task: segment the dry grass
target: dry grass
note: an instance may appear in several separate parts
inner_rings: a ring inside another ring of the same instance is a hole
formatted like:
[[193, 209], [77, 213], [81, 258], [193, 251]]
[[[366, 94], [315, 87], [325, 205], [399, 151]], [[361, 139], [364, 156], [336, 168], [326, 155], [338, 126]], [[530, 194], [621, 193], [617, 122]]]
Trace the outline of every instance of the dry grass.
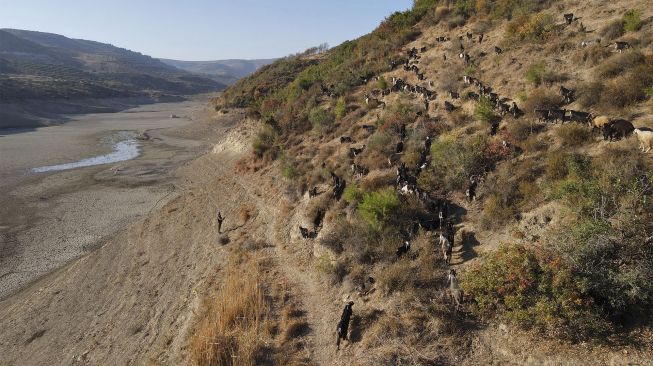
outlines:
[[247, 223], [251, 217], [251, 208], [244, 205], [241, 205], [239, 209], [238, 214], [240, 221], [241, 225], [243, 225]]
[[255, 364], [270, 334], [266, 325], [270, 309], [265, 299], [264, 293], [259, 278], [260, 273], [258, 265], [253, 261], [240, 270], [232, 269], [227, 273], [223, 286], [212, 296], [206, 299], [203, 304], [203, 311], [205, 315], [200, 322], [190, 340], [189, 349], [192, 365], [250, 365]]
[[580, 146], [586, 143], [591, 140], [591, 131], [585, 126], [574, 124], [569, 124], [558, 127], [555, 131], [556, 135], [561, 142], [563, 146], [571, 147], [575, 147]]
[[548, 109], [557, 108], [561, 106], [563, 101], [561, 96], [554, 91], [543, 87], [540, 87], [533, 90], [529, 95], [525, 103], [524, 104], [523, 108], [526, 113], [533, 113], [535, 109], [540, 108], [544, 109]]

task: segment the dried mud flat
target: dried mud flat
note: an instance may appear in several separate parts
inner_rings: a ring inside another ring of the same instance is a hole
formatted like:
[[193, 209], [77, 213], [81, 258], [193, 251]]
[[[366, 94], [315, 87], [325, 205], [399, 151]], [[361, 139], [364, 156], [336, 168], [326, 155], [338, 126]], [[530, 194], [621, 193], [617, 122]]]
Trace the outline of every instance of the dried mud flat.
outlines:
[[[176, 168], [205, 151], [212, 146], [201, 133], [189, 133], [191, 126], [202, 122], [205, 99], [185, 102], [149, 105], [118, 113], [84, 115], [64, 125], [48, 127], [27, 132], [0, 135], [0, 188], [4, 191], [0, 198], [0, 299], [4, 299], [38, 278], [99, 247], [111, 236], [141, 215], [145, 214], [175, 197], [177, 184], [183, 184], [173, 172]], [[134, 131], [143, 137], [139, 141], [141, 155], [133, 160], [50, 173], [32, 174], [29, 169], [39, 166], [64, 163], [108, 152], [110, 146], [99, 142], [117, 131]], [[169, 118], [173, 114], [180, 118]]]

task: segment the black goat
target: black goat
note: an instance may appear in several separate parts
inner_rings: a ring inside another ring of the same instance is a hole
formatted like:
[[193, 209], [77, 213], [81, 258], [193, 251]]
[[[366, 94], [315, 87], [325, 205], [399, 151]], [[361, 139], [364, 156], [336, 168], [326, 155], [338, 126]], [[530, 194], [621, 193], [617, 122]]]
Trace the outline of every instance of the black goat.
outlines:
[[337, 326], [337, 349], [339, 350], [341, 340], [347, 340], [347, 337], [350, 320], [353, 312], [352, 309], [353, 303], [355, 302], [351, 301], [346, 304], [341, 315], [341, 318]]
[[475, 201], [476, 197], [476, 191], [478, 184], [475, 177], [471, 177], [469, 186], [466, 192], [466, 195], [470, 202], [471, 201]]
[[592, 115], [590, 113], [586, 112], [582, 112], [571, 110], [569, 110], [570, 115], [568, 117], [569, 120], [573, 122], [577, 122], [582, 123], [591, 124], [592, 119]]
[[615, 50], [616, 50], [620, 53], [624, 52], [622, 51], [631, 47], [629, 43], [628, 42], [618, 41], [614, 43]]
[[407, 254], [410, 249], [410, 243], [409, 241], [405, 241], [403, 245], [399, 246], [396, 251], [396, 255], [399, 259], [400, 258], [405, 254]]
[[497, 46], [496, 47], [495, 45], [494, 50], [497, 55], [500, 55], [503, 51], [502, 49]]
[[341, 136], [340, 138], [340, 142], [343, 143], [352, 143], [353, 141], [351, 137], [349, 136]]
[[317, 235], [318, 234], [314, 231], [310, 231], [306, 228], [300, 226], [299, 229], [301, 234], [304, 239], [312, 239], [316, 237]]
[[630, 135], [634, 130], [634, 126], [628, 121], [621, 119], [616, 119], [603, 126], [603, 134], [604, 140], [610, 140], [608, 141], [618, 140], [626, 137]]
[[396, 144], [395, 153], [398, 154], [402, 153], [404, 149], [404, 145], [403, 141], [400, 141]]
[[558, 121], [563, 122], [565, 121], [566, 110], [562, 109], [552, 109], [548, 111], [549, 116], [548, 120], [554, 122], [554, 123]]
[[310, 198], [316, 197], [319, 193], [317, 188], [316, 186], [308, 190], [309, 195], [309, 199]]
[[325, 210], [323, 209], [318, 209], [315, 215], [313, 222], [314, 227], [316, 230], [322, 227], [323, 220], [325, 215]]
[[447, 112], [451, 112], [455, 110], [456, 108], [453, 104], [447, 101], [445, 101], [444, 104], [445, 109]]
[[399, 133], [400, 135], [400, 140], [402, 141], [406, 139], [406, 124], [401, 124]]
[[362, 153], [365, 148], [365, 145], [364, 145], [360, 148], [350, 148], [349, 153], [349, 157], [353, 159], [354, 158], [361, 153]]
[[569, 14], [564, 14], [564, 19], [567, 25], [571, 25], [574, 19], [574, 14], [572, 13], [567, 13]]
[[560, 87], [560, 92], [561, 96], [563, 96], [565, 105], [573, 102], [574, 96], [575, 91], [571, 89], [568, 89], [563, 86]]

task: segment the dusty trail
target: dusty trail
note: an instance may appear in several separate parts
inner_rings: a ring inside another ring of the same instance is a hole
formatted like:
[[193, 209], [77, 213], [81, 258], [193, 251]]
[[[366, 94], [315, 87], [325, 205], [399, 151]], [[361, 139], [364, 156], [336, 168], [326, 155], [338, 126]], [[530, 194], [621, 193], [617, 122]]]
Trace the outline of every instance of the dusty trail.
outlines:
[[[309, 345], [310, 359], [315, 365], [335, 365], [344, 364], [347, 357], [347, 351], [336, 352], [335, 341], [336, 337], [335, 326], [341, 311], [337, 304], [338, 295], [332, 290], [321, 284], [314, 271], [301, 265], [306, 263], [306, 256], [311, 254], [301, 249], [297, 252], [291, 252], [289, 243], [291, 239], [288, 231], [293, 229], [286, 222], [280, 221], [281, 214], [279, 202], [283, 200], [282, 187], [275, 184], [274, 174], [269, 174], [265, 177], [256, 175], [252, 180], [245, 177], [235, 180], [240, 187], [247, 192], [247, 196], [256, 207], [260, 215], [270, 220], [265, 223], [264, 236], [256, 239], [265, 239], [269, 240], [273, 237], [273, 246], [267, 250], [274, 263], [289, 281], [294, 289], [294, 295], [301, 299], [301, 304], [311, 331], [307, 336]], [[262, 180], [268, 180], [262, 185], [271, 187], [263, 196], [261, 186]], [[273, 234], [278, 231], [282, 232], [277, 238]]]

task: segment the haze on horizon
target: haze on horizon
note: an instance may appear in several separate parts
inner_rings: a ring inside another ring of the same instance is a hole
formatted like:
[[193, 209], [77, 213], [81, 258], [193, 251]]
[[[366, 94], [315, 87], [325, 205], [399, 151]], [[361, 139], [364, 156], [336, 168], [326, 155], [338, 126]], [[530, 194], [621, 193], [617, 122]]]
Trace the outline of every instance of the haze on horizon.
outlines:
[[193, 61], [203, 61], [223, 59], [259, 59], [281, 57], [325, 42], [334, 46], [367, 33], [393, 12], [408, 9], [412, 4], [412, 0], [335, 0], [326, 2], [313, 0], [284, 0], [267, 2], [252, 0], [190, 0], [182, 2], [173, 0], [151, 1], [115, 0], [110, 2], [102, 1], [67, 0], [52, 1], [46, 0], [0, 0], [0, 28], [14, 28], [60, 34], [72, 38], [78, 38], [108, 43], [159, 58], [164, 58]]

